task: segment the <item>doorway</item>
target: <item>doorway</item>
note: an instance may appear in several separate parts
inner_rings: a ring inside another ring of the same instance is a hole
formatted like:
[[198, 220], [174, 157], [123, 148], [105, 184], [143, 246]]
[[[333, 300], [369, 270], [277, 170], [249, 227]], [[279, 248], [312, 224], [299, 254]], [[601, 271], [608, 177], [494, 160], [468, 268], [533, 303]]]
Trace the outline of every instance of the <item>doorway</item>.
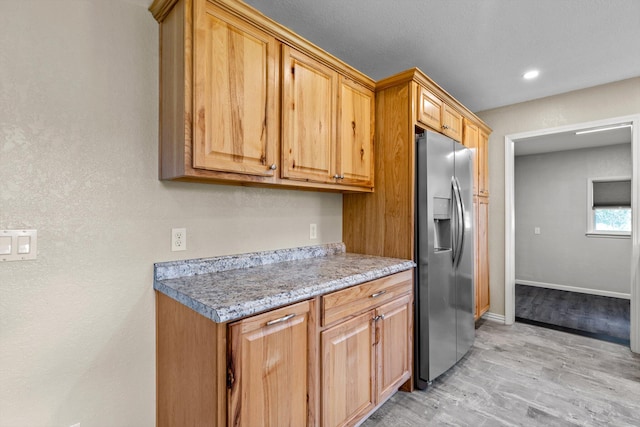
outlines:
[[640, 317], [638, 311], [640, 307], [640, 222], [638, 193], [640, 189], [638, 172], [640, 168], [640, 115], [635, 115], [577, 124], [510, 135], [505, 136], [505, 324], [512, 324], [515, 320], [515, 225], [515, 177], [514, 173], [516, 144], [527, 140], [531, 141], [538, 137], [551, 137], [558, 134], [627, 124], [631, 124], [631, 155], [632, 159], [631, 190], [631, 207], [632, 213], [630, 292], [630, 346], [633, 352], [640, 352]]

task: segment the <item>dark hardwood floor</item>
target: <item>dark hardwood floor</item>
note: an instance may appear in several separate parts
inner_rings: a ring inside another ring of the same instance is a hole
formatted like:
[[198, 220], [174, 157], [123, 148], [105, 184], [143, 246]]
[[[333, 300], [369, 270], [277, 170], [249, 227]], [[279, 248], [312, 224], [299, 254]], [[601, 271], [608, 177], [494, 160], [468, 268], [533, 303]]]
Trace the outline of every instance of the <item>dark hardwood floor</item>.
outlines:
[[623, 299], [523, 285], [516, 283], [516, 306], [515, 311], [516, 321], [587, 336], [628, 346], [630, 337], [630, 300]]
[[427, 390], [410, 393], [398, 392], [363, 423], [363, 427], [473, 426], [480, 427], [524, 426], [529, 427], [570, 426], [639, 426], [640, 420], [640, 356], [631, 352], [629, 348], [617, 344], [520, 323], [509, 326], [490, 321], [481, 321], [472, 349], [459, 363], [433, 382]]

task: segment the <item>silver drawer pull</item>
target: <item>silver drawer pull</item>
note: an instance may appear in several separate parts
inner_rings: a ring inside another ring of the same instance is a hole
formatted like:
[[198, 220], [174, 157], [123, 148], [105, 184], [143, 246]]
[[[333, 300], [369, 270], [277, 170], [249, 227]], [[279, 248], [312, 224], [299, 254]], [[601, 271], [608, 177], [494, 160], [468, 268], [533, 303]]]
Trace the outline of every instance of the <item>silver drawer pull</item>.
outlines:
[[266, 325], [266, 326], [270, 326], [275, 324], [287, 321], [296, 316], [295, 312], [290, 314], [286, 315], [278, 319], [272, 320], [267, 322]]
[[378, 292], [371, 295], [369, 296], [372, 298], [376, 298], [386, 293], [388, 291], [384, 290], [379, 292]]

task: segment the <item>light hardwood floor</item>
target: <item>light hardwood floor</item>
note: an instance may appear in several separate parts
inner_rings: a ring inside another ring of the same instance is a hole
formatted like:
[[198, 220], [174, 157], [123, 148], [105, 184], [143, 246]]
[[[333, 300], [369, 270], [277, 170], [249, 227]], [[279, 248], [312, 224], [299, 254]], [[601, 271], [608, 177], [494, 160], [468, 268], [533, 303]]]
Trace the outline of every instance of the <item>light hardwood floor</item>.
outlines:
[[410, 393], [398, 392], [362, 425], [367, 427], [440, 426], [640, 426], [640, 356], [621, 345], [519, 323], [510, 327], [486, 320], [476, 331], [476, 341], [470, 352], [457, 365], [435, 381], [427, 390]]

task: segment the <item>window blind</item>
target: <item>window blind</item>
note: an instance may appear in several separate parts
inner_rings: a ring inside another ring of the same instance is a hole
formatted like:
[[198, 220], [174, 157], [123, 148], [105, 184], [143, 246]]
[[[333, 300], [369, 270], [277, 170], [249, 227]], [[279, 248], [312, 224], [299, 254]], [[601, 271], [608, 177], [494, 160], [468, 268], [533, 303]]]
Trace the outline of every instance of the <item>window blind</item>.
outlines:
[[618, 207], [631, 207], [631, 184], [630, 180], [622, 180], [620, 181], [593, 181], [593, 208]]

